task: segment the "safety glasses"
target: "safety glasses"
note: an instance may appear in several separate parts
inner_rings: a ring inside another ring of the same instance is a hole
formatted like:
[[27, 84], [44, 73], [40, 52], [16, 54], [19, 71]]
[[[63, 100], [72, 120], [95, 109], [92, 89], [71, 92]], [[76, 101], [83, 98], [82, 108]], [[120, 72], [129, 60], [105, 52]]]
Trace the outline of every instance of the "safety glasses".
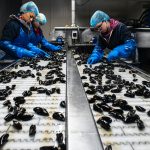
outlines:
[[95, 28], [93, 29], [96, 31], [101, 31], [101, 28], [104, 22], [100, 22], [102, 23], [97, 24]]

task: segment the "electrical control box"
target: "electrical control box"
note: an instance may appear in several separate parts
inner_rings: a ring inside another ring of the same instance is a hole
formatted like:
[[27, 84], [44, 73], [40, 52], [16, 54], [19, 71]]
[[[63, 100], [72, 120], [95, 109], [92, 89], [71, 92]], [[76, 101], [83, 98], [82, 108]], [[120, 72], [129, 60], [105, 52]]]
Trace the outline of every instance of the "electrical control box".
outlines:
[[72, 39], [77, 39], [78, 37], [78, 32], [75, 30], [73, 30], [72, 33]]

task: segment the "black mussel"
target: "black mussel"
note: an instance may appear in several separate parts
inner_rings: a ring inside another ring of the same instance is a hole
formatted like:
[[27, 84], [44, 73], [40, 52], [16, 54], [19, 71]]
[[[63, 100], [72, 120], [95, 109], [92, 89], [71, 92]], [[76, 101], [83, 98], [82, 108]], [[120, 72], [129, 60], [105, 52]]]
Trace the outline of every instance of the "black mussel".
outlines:
[[64, 115], [60, 112], [54, 112], [52, 116], [54, 119], [61, 121], [65, 121], [65, 119]]
[[44, 93], [48, 90], [42, 87], [38, 87], [40, 88], [37, 88], [37, 92], [40, 93]]
[[127, 114], [127, 115], [124, 121], [126, 123], [134, 123], [141, 118], [136, 114]]
[[107, 145], [105, 148], [105, 150], [112, 150], [112, 146], [111, 145]]
[[120, 108], [123, 110], [128, 111], [133, 110], [133, 107], [131, 105], [125, 104], [127, 105], [120, 105]]
[[19, 130], [23, 129], [22, 128], [22, 124], [16, 120], [13, 120], [13, 127]]
[[100, 106], [102, 105], [97, 104], [93, 104], [93, 110], [98, 111], [96, 112], [102, 113], [103, 111], [101, 107]]
[[146, 81], [142, 81], [142, 84], [148, 87], [150, 87], [150, 82]]
[[109, 78], [108, 80], [104, 82], [107, 84], [110, 84], [111, 82], [111, 80]]
[[101, 119], [107, 121], [105, 122], [111, 123], [112, 121], [112, 119], [111, 118], [106, 116], [102, 116]]
[[28, 113], [24, 113], [24, 114], [16, 118], [22, 120], [23, 121], [27, 121], [32, 119], [34, 115]]
[[143, 90], [141, 89], [139, 89], [135, 91], [135, 95], [138, 96], [143, 96]]
[[13, 113], [16, 118], [17, 115], [20, 107], [16, 106], [14, 106], [13, 109]]
[[19, 97], [14, 97], [13, 99], [16, 103], [20, 104], [24, 104], [25, 102], [25, 100], [23, 96], [17, 96]]
[[135, 79], [136, 75], [137, 74], [132, 74]]
[[86, 93], [90, 95], [92, 95], [96, 93], [96, 91], [94, 90], [87, 90]]
[[4, 101], [3, 105], [6, 106], [10, 105], [11, 104], [10, 100], [5, 100], [7, 101]]
[[8, 122], [14, 119], [14, 115], [9, 113], [10, 114], [7, 114], [4, 118], [4, 120]]
[[95, 90], [95, 86], [93, 85], [89, 85], [89, 89], [91, 90]]
[[134, 98], [135, 97], [135, 93], [131, 91], [125, 91], [127, 92], [123, 95], [127, 97]]
[[143, 93], [144, 98], [150, 98], [150, 91], [149, 90], [145, 90]]
[[2, 101], [6, 99], [7, 98], [3, 95], [0, 96], [0, 101]]
[[93, 99], [97, 100], [101, 100], [103, 98], [101, 96], [95, 95], [94, 94]]
[[52, 88], [51, 90], [51, 94], [55, 93], [56, 89], [57, 88]]
[[32, 94], [32, 92], [30, 91], [25, 91], [21, 94], [25, 97], [33, 95]]
[[104, 91], [109, 91], [111, 89], [110, 85], [104, 85], [103, 88]]
[[16, 86], [17, 85], [12, 85], [11, 89], [14, 90]]
[[31, 86], [29, 90], [32, 91], [36, 91], [37, 89], [37, 87], [32, 86], [32, 88]]
[[18, 110], [17, 114], [16, 115], [17, 118], [21, 117], [26, 111], [27, 110], [23, 107], [20, 107]]
[[145, 128], [144, 124], [142, 120], [138, 119], [137, 122], [137, 127], [141, 130], [143, 130]]
[[83, 83], [84, 88], [85, 87], [88, 87], [89, 85], [89, 83], [85, 83], [87, 82]]
[[36, 125], [31, 125], [29, 129], [29, 134], [30, 136], [34, 136], [36, 133]]
[[124, 113], [122, 109], [112, 109], [111, 111], [121, 114], [123, 114]]
[[59, 94], [60, 94], [60, 88], [56, 88], [56, 93]]
[[117, 89], [112, 89], [111, 92], [114, 93], [120, 93], [122, 90], [122, 88], [115, 88]]
[[46, 93], [46, 95], [51, 95], [52, 94], [51, 90], [47, 90]]
[[119, 68], [119, 72], [125, 72], [125, 69], [123, 68]]
[[14, 108], [12, 105], [8, 105], [8, 111], [11, 112], [15, 109]]
[[96, 91], [102, 94], [105, 92], [103, 88], [101, 89], [99, 89]]
[[0, 138], [0, 147], [4, 145], [8, 140], [9, 134], [5, 133], [7, 134], [3, 134]]
[[95, 101], [95, 98], [91, 97], [93, 98], [88, 99], [88, 101], [91, 105], [91, 103], [95, 103], [96, 99]]
[[150, 118], [150, 109], [147, 113], [147, 114]]
[[82, 62], [80, 60], [79, 62], [78, 60], [77, 65], [81, 66]]
[[32, 110], [35, 110], [33, 111], [39, 115], [45, 116], [49, 116], [49, 115], [48, 111], [44, 108], [40, 107], [36, 107]]
[[42, 148], [41, 146], [39, 150], [58, 150], [58, 148], [53, 146], [42, 146]]
[[120, 107], [120, 106], [128, 104], [127, 103], [127, 101], [122, 99], [118, 99], [114, 101], [112, 105], [112, 106], [116, 107]]
[[40, 79], [39, 75], [36, 79], [38, 82]]
[[43, 75], [39, 72], [37, 72], [36, 74], [37, 76], [41, 76]]
[[118, 113], [114, 111], [110, 111], [109, 114], [113, 117], [117, 119], [119, 119], [123, 121], [124, 121], [125, 117], [124, 118], [123, 114]]
[[146, 109], [140, 106], [135, 106], [136, 110], [140, 111], [141, 112], [145, 112], [146, 110]]
[[90, 78], [89, 81], [90, 79], [90, 83], [95, 84], [96, 84], [96, 82], [94, 78]]
[[110, 130], [110, 126], [111, 128], [110, 123], [107, 122], [107, 121], [100, 118], [100, 119], [97, 120], [97, 123], [101, 125], [100, 126], [106, 130]]
[[66, 83], [66, 80], [65, 80], [61, 78], [60, 81], [60, 83]]
[[135, 82], [139, 79], [134, 78], [133, 81], [134, 82]]
[[82, 79], [87, 79], [87, 77], [86, 76], [82, 76], [81, 79], [84, 80]]
[[112, 107], [106, 104], [101, 103], [100, 106], [101, 107], [103, 111], [110, 112], [108, 111], [112, 110]]
[[65, 101], [61, 101], [60, 104], [60, 105], [62, 108], [66, 108], [66, 102]]
[[59, 144], [63, 143], [63, 134], [61, 133], [57, 133], [56, 136], [56, 140], [58, 143]]

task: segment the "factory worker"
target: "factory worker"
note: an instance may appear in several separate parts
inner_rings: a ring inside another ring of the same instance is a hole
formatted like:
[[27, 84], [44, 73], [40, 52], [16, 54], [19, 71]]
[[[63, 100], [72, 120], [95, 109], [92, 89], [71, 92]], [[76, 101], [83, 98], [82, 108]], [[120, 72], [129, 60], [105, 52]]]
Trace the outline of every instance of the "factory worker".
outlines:
[[34, 2], [30, 1], [22, 5], [20, 9], [20, 13], [17, 17], [17, 15], [12, 15], [10, 16], [8, 21], [4, 27], [3, 31], [2, 32], [2, 36], [0, 42], [0, 48], [2, 49], [8, 54], [14, 57], [15, 58], [30, 57], [34, 57], [38, 55], [45, 55], [47, 54], [43, 51], [37, 48], [33, 45], [29, 44], [29, 39], [30, 33], [31, 23], [36, 16], [37, 16], [39, 12], [38, 8]]
[[62, 50], [62, 47], [60, 46], [56, 46], [48, 42], [45, 38], [40, 27], [45, 24], [46, 24], [47, 20], [44, 14], [40, 13], [36, 16], [36, 17], [34, 21], [33, 20], [32, 25], [33, 29], [32, 27], [32, 33], [30, 37], [30, 42], [34, 44], [36, 46], [40, 45], [39, 44], [43, 47], [51, 51], [58, 51]]
[[127, 58], [133, 55], [135, 51], [136, 47], [136, 43], [134, 38], [132, 36], [130, 31], [128, 30], [126, 25], [120, 22], [119, 21], [109, 17], [107, 14], [102, 11], [98, 10], [92, 16], [90, 21], [90, 25], [95, 28], [96, 31], [99, 32], [99, 37], [92, 53], [88, 59], [87, 62], [89, 64], [93, 64], [99, 62], [102, 58], [104, 54], [104, 49], [107, 48], [111, 49], [111, 51], [108, 55], [107, 57], [108, 61], [114, 60], [120, 58], [120, 57], [125, 58]]

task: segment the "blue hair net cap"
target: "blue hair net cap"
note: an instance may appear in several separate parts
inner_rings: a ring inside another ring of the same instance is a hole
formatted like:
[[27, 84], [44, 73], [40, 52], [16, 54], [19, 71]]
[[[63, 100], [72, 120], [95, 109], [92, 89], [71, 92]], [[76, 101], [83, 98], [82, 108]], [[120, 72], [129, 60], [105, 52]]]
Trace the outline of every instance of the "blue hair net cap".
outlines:
[[92, 16], [90, 20], [90, 24], [93, 28], [94, 27], [99, 23], [105, 21], [109, 21], [110, 19], [110, 17], [105, 13], [103, 11], [97, 10]]
[[43, 25], [46, 24], [47, 20], [46, 17], [43, 13], [39, 13], [36, 17], [35, 21], [38, 22]]
[[35, 14], [36, 17], [39, 13], [39, 10], [36, 4], [32, 1], [28, 2], [22, 5], [20, 9], [20, 13], [21, 12], [25, 13], [32, 12]]

